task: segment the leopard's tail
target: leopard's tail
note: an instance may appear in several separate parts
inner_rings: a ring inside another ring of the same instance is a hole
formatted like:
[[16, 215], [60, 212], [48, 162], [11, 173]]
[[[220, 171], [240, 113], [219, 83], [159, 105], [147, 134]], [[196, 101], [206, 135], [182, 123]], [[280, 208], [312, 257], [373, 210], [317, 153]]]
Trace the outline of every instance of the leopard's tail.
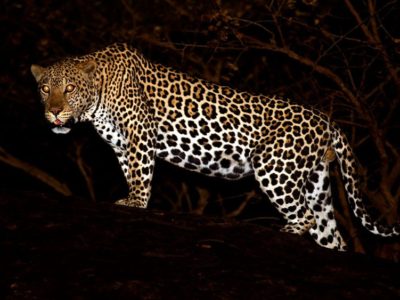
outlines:
[[363, 203], [359, 187], [359, 182], [357, 170], [357, 162], [355, 157], [345, 135], [339, 128], [332, 124], [333, 140], [332, 144], [339, 162], [345, 189], [347, 193], [347, 198], [352, 209], [356, 217], [360, 219], [363, 226], [371, 232], [378, 235], [386, 237], [396, 236], [400, 234], [400, 224], [396, 224], [391, 226], [384, 226], [372, 220]]

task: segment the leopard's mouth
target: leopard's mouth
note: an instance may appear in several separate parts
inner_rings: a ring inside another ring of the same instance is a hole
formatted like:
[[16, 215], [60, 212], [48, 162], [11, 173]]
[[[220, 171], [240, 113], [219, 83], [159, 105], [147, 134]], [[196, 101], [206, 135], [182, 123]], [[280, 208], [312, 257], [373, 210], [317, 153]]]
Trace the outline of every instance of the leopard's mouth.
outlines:
[[53, 123], [54, 125], [59, 126], [63, 126], [64, 124], [64, 122], [57, 118]]
[[68, 126], [68, 125], [73, 123], [73, 116], [72, 111], [66, 110], [66, 109], [59, 111], [53, 111], [52, 113], [49, 109], [45, 111], [45, 116], [49, 123], [53, 126]]

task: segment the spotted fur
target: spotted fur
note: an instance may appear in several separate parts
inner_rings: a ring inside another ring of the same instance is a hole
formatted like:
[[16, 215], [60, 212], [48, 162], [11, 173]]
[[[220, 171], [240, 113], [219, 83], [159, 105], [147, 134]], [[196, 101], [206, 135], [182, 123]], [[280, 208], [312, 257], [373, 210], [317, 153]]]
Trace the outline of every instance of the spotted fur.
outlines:
[[231, 88], [210, 83], [146, 60], [138, 51], [124, 44], [114, 44], [102, 50], [82, 57], [68, 58], [46, 68], [35, 65], [30, 68], [37, 81], [45, 109], [45, 116], [55, 127], [56, 132], [66, 133], [70, 121], [90, 121], [103, 139], [114, 149], [129, 187], [129, 197], [116, 202], [120, 204], [145, 208], [150, 197], [151, 183], [156, 156], [180, 167], [207, 175], [235, 180], [253, 173], [261, 189], [287, 221], [283, 231], [298, 234], [309, 232], [319, 245], [344, 251], [346, 244], [338, 230], [334, 215], [329, 176], [329, 163], [336, 158], [339, 162], [349, 201], [356, 215], [367, 229], [376, 234], [390, 236], [399, 234], [399, 227], [385, 228], [372, 221], [366, 212], [359, 191], [355, 159], [346, 138], [339, 128], [324, 114], [278, 98], [239, 92]]

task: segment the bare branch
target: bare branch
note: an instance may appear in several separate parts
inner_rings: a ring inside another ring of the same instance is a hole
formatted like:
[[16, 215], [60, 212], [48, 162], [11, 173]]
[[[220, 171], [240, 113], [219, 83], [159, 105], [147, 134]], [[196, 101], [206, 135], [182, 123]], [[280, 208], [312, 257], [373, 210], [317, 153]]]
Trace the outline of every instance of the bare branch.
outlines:
[[355, 18], [358, 25], [361, 29], [370, 44], [373, 45], [377, 44], [377, 41], [376, 41], [371, 33], [365, 23], [361, 18], [359, 14], [352, 4], [350, 0], [345, 0], [345, 3], [348, 8], [350, 12], [354, 17]]
[[71, 196], [72, 193], [66, 184], [61, 182], [55, 178], [44, 171], [33, 165], [27, 162], [23, 161], [19, 159], [7, 152], [4, 148], [0, 147], [0, 161], [11, 166], [21, 170], [25, 172], [31, 176], [53, 188], [55, 190], [65, 196]]
[[82, 144], [80, 143], [75, 143], [76, 147], [75, 148], [75, 159], [79, 169], [86, 183], [87, 188], [89, 192], [90, 198], [94, 203], [96, 200], [95, 192], [92, 175], [91, 174], [90, 169], [86, 163], [85, 162], [82, 156]]

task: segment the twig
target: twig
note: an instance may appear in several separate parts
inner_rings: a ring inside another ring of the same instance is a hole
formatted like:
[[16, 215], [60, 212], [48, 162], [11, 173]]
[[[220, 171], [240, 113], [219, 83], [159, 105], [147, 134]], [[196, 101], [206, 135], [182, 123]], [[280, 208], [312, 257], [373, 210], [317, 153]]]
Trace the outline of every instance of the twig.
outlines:
[[255, 190], [249, 191], [251, 192], [246, 193], [246, 197], [235, 210], [232, 211], [227, 214], [226, 213], [226, 217], [235, 217], [239, 215], [245, 208], [250, 200], [256, 196], [257, 196], [257, 192]]

